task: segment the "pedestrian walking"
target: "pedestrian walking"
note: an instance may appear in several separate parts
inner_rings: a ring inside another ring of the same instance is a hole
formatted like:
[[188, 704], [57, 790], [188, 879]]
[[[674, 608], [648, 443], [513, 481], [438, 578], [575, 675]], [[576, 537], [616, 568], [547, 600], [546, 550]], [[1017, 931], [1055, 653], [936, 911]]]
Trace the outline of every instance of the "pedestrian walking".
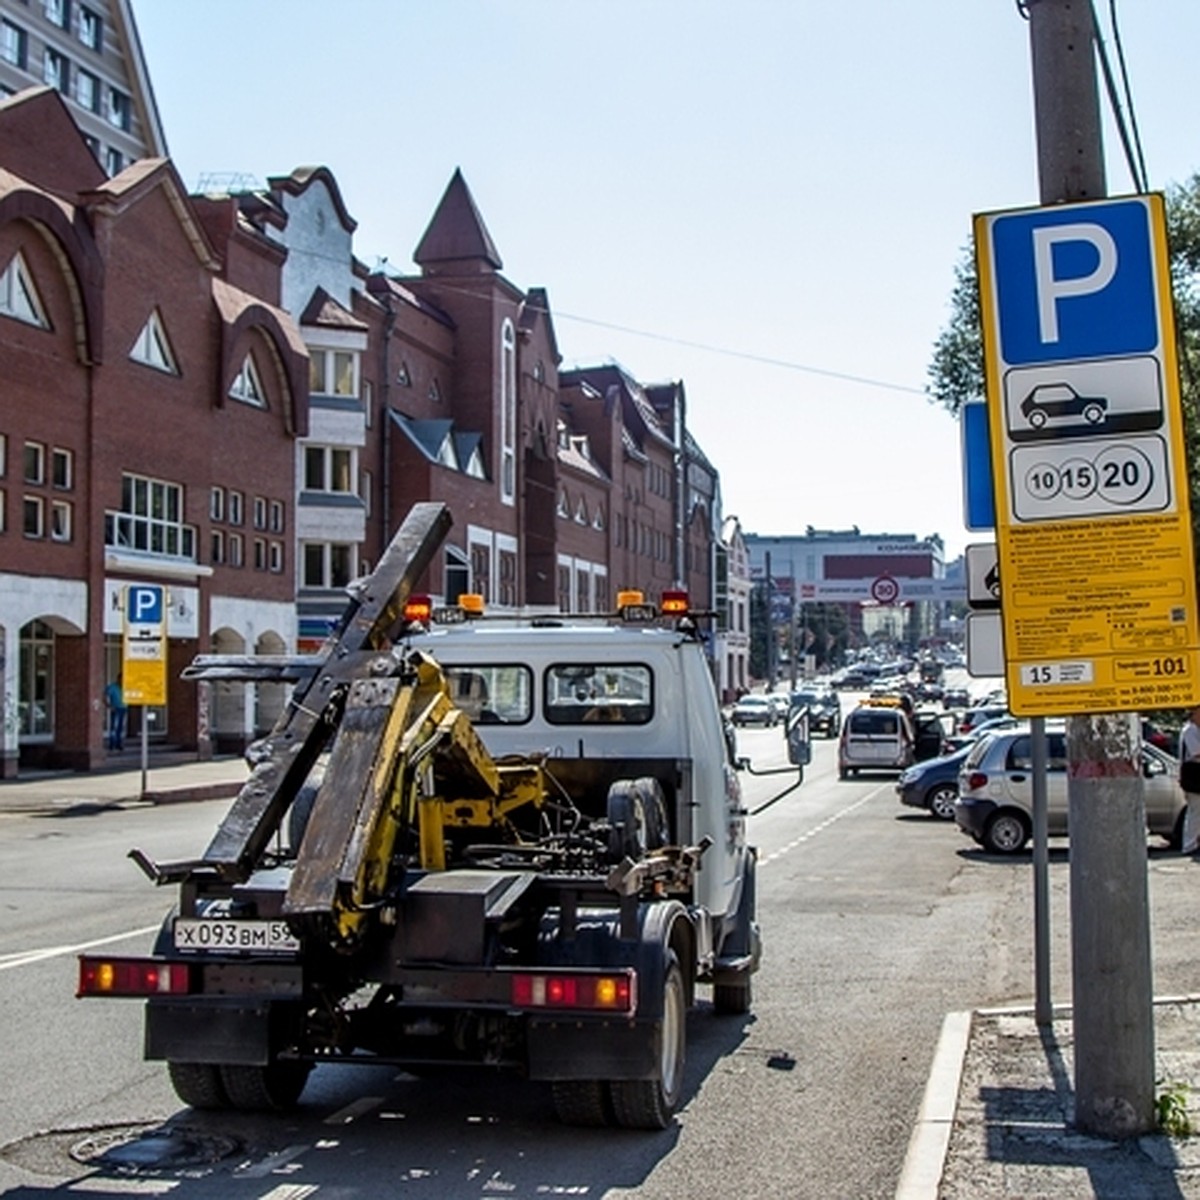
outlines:
[[111, 682], [105, 688], [105, 700], [108, 710], [108, 733], [107, 746], [109, 751], [123, 751], [123, 746], [127, 711], [120, 676]]
[[1200, 849], [1200, 705], [1192, 709], [1180, 735], [1179, 748], [1179, 772], [1180, 784], [1187, 802], [1184, 820], [1182, 849], [1185, 854], [1196, 854]]

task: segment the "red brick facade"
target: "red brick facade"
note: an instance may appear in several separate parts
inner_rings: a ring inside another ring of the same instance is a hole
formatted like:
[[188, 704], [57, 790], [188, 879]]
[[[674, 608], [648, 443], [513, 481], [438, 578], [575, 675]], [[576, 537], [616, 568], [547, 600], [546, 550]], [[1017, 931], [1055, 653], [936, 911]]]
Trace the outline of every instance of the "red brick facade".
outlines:
[[[0, 694], [5, 774], [26, 762], [90, 768], [105, 760], [105, 686], [121, 668], [119, 599], [128, 583], [161, 583], [170, 611], [167, 704], [153, 713], [157, 741], [198, 751], [237, 749], [269, 727], [283, 699], [277, 690], [183, 683], [178, 674], [197, 652], [282, 653], [319, 644], [321, 624], [345, 602], [338, 573], [369, 569], [412, 504], [431, 499], [447, 503], [455, 524], [424, 586], [441, 599], [479, 590], [491, 605], [609, 610], [619, 587], [639, 588], [653, 599], [682, 582], [704, 605], [710, 601], [715, 473], [687, 436], [682, 384], [644, 387], [617, 366], [559, 373], [560, 355], [546, 291], [519, 289], [501, 273], [502, 262], [461, 175], [456, 172], [413, 255], [420, 271], [409, 278], [368, 271], [349, 251], [354, 225], [330, 172], [315, 167], [272, 179], [266, 192], [188, 198], [168, 161], [145, 159], [106, 181], [54, 91], [39, 88], [0, 103], [0, 272], [11, 288], [0, 317], [3, 528], [0, 532]], [[318, 575], [325, 544], [338, 558], [332, 576]], [[26, 285], [34, 290], [38, 312], [20, 311]], [[132, 736], [151, 710], [131, 712]], [[26, 465], [41, 453], [42, 474]]]

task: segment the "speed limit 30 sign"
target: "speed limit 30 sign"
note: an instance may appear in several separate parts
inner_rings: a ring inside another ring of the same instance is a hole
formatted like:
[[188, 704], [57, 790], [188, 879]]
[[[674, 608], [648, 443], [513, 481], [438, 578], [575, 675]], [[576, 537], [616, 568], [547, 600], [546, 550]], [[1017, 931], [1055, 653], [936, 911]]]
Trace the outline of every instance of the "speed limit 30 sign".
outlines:
[[1146, 195], [977, 216], [975, 238], [981, 293], [999, 566], [1005, 585], [1002, 613], [1010, 708], [1021, 716], [1192, 705], [1200, 700], [1200, 654], [1187, 486], [1162, 197]]

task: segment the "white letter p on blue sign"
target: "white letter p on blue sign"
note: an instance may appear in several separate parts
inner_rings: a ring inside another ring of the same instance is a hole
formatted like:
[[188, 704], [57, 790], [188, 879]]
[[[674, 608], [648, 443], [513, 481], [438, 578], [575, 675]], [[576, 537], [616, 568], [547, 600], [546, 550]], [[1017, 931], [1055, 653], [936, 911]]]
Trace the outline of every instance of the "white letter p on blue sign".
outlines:
[[[1116, 245], [1111, 235], [1103, 226], [1092, 223], [1076, 223], [1067, 225], [1034, 228], [1033, 236], [1040, 333], [1043, 343], [1057, 343], [1059, 339], [1058, 306], [1060, 298], [1081, 297], [1100, 292], [1112, 282], [1117, 270], [1118, 254]], [[1055, 274], [1054, 246], [1069, 242], [1085, 242], [1095, 248], [1097, 264], [1089, 274], [1058, 278]]]

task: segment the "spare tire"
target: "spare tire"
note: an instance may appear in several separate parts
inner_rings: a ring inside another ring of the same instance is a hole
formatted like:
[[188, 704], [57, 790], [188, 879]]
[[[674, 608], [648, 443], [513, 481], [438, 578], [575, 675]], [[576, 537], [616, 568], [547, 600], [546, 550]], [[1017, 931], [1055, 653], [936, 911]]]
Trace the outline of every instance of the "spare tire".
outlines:
[[617, 780], [610, 786], [607, 798], [607, 817], [609, 829], [609, 859], [616, 864], [626, 857], [636, 861], [649, 851], [658, 849], [667, 844], [669, 839], [669, 823], [663, 791], [660, 782], [652, 776], [633, 780]]

